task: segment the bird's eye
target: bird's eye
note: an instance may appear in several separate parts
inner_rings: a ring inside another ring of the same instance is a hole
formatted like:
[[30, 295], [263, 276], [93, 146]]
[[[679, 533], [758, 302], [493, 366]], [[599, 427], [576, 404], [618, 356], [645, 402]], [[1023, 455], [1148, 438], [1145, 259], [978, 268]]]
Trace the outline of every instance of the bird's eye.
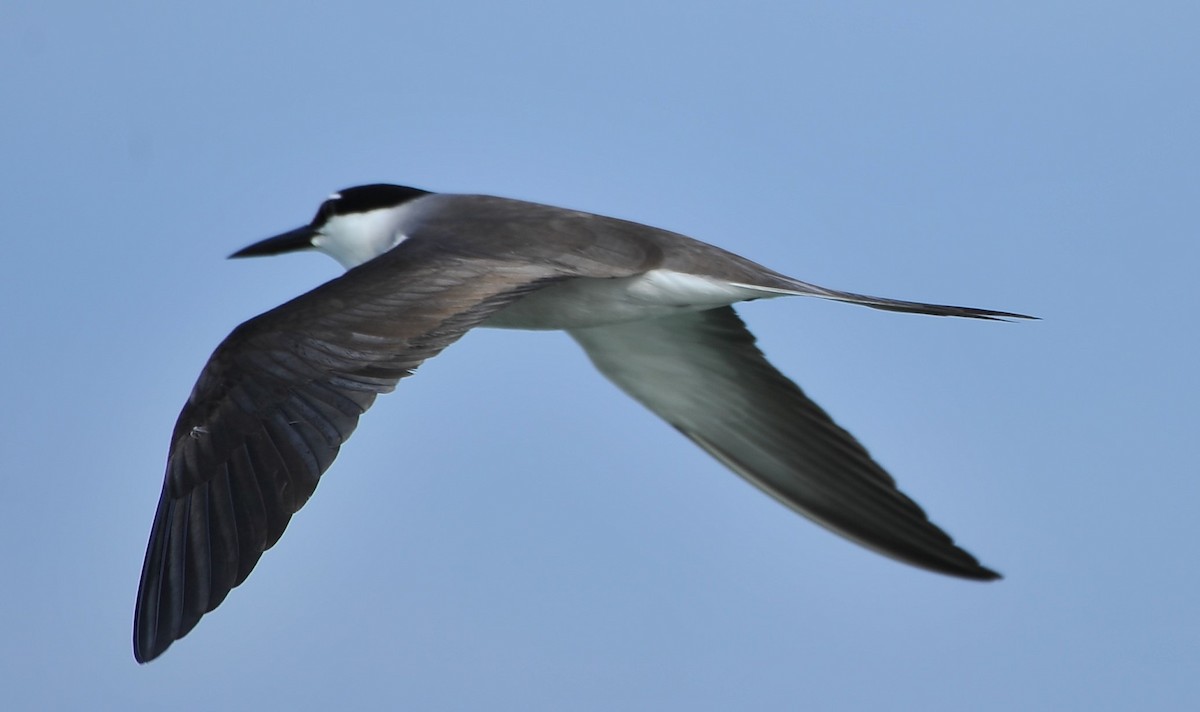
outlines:
[[335, 205], [340, 196], [335, 196], [328, 199], [321, 204], [311, 224], [314, 225], [319, 225], [323, 224], [336, 215]]

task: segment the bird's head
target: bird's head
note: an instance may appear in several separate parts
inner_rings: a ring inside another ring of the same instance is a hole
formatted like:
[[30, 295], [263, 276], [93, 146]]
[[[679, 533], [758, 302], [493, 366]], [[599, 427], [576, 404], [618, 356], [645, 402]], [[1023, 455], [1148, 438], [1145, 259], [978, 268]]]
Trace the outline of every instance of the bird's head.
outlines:
[[412, 201], [429, 193], [415, 188], [386, 184], [372, 184], [347, 188], [333, 194], [321, 204], [315, 216], [309, 224], [255, 243], [232, 254], [231, 258], [271, 255], [302, 250], [315, 249], [331, 256], [348, 269], [368, 261], [393, 248], [405, 239], [402, 227], [403, 217]]

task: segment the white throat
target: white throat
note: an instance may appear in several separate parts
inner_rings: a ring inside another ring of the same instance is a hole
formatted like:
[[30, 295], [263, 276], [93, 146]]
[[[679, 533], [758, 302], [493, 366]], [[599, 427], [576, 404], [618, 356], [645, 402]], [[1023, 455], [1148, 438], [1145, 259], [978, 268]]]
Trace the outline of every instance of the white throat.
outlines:
[[362, 213], [354, 213], [336, 216], [327, 221], [312, 240], [315, 248], [331, 256], [347, 269], [360, 265], [388, 251], [407, 239], [403, 226], [408, 204], [394, 207], [382, 208]]

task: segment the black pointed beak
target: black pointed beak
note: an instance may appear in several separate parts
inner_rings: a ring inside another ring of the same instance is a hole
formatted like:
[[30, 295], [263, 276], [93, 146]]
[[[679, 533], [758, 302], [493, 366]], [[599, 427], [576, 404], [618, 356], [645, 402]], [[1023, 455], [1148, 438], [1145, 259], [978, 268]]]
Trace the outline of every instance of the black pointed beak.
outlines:
[[231, 258], [239, 258], [272, 255], [314, 248], [312, 241], [316, 234], [316, 230], [310, 224], [302, 227], [262, 240], [239, 250], [228, 257]]

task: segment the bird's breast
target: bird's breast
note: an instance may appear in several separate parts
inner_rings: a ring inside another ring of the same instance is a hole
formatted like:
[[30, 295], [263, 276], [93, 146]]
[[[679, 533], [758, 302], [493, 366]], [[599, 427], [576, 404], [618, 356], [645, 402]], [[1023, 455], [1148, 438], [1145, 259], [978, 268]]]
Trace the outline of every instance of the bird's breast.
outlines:
[[578, 278], [555, 284], [523, 297], [494, 315], [483, 326], [497, 328], [548, 330], [586, 328], [624, 322], [658, 318], [685, 311], [700, 311], [719, 307], [750, 299], [774, 297], [779, 295], [704, 276], [658, 269], [636, 276], [610, 279]]

